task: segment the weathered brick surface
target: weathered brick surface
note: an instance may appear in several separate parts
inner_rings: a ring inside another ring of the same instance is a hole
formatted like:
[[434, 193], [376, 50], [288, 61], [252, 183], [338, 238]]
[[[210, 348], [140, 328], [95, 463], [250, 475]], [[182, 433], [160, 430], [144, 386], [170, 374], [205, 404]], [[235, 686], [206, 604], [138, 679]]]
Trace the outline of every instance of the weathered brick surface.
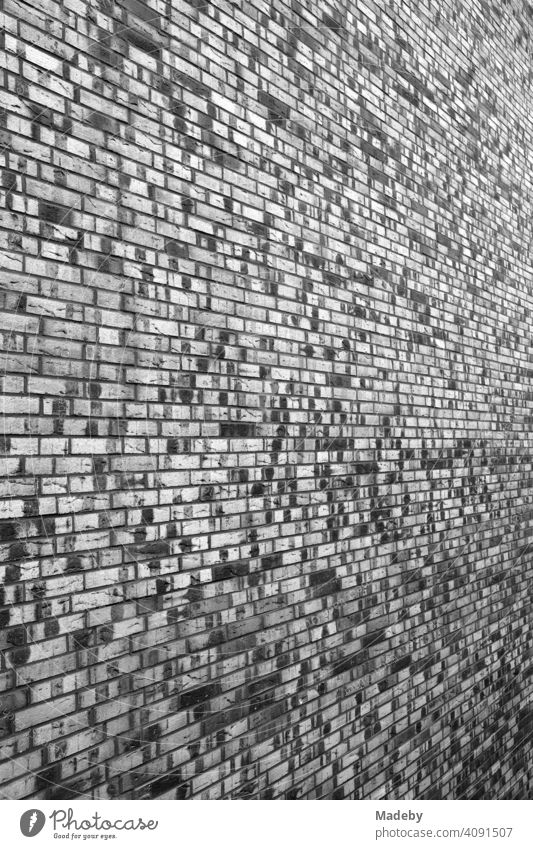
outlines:
[[3, 389], [0, 648], [0, 777], [4, 798], [424, 798], [527, 797], [532, 783], [531, 497], [532, 465], [532, 87], [533, 7], [521, 0], [403, 0], [235, 0], [39, 0], [3, 0], [0, 62], [2, 381]]

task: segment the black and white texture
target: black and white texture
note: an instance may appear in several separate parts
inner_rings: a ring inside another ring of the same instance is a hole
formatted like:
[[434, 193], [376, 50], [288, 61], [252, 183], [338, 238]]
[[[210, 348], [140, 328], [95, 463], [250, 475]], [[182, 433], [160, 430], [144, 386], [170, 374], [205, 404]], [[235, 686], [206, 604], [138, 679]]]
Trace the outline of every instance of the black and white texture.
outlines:
[[0, 521], [0, 796], [12, 799], [421, 799], [528, 798], [532, 791], [533, 677], [532, 608], [533, 6], [523, 0], [233, 0], [2, 0], [0, 61], [2, 489]]

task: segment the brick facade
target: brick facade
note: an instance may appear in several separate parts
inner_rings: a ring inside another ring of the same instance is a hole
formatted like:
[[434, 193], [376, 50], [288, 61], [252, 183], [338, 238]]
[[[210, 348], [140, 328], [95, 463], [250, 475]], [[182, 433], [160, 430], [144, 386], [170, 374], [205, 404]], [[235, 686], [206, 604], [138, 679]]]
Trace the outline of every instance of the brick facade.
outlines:
[[4, 798], [175, 798], [182, 799], [527, 798], [532, 786], [532, 437], [533, 7], [522, 0], [327, 0], [61, 0], [2, 0], [0, 237], [3, 418], [0, 536], [0, 785]]

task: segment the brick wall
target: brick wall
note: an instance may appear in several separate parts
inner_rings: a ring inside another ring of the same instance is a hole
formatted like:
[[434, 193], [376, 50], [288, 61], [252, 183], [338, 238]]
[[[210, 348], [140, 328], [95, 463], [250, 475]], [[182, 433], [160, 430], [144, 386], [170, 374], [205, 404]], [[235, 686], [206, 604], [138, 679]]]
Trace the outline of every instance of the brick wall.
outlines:
[[533, 8], [521, 0], [403, 0], [234, 0], [38, 0], [3, 0], [0, 109], [3, 431], [2, 435], [0, 713], [1, 794], [10, 798], [526, 798], [532, 787], [532, 399], [532, 92]]

